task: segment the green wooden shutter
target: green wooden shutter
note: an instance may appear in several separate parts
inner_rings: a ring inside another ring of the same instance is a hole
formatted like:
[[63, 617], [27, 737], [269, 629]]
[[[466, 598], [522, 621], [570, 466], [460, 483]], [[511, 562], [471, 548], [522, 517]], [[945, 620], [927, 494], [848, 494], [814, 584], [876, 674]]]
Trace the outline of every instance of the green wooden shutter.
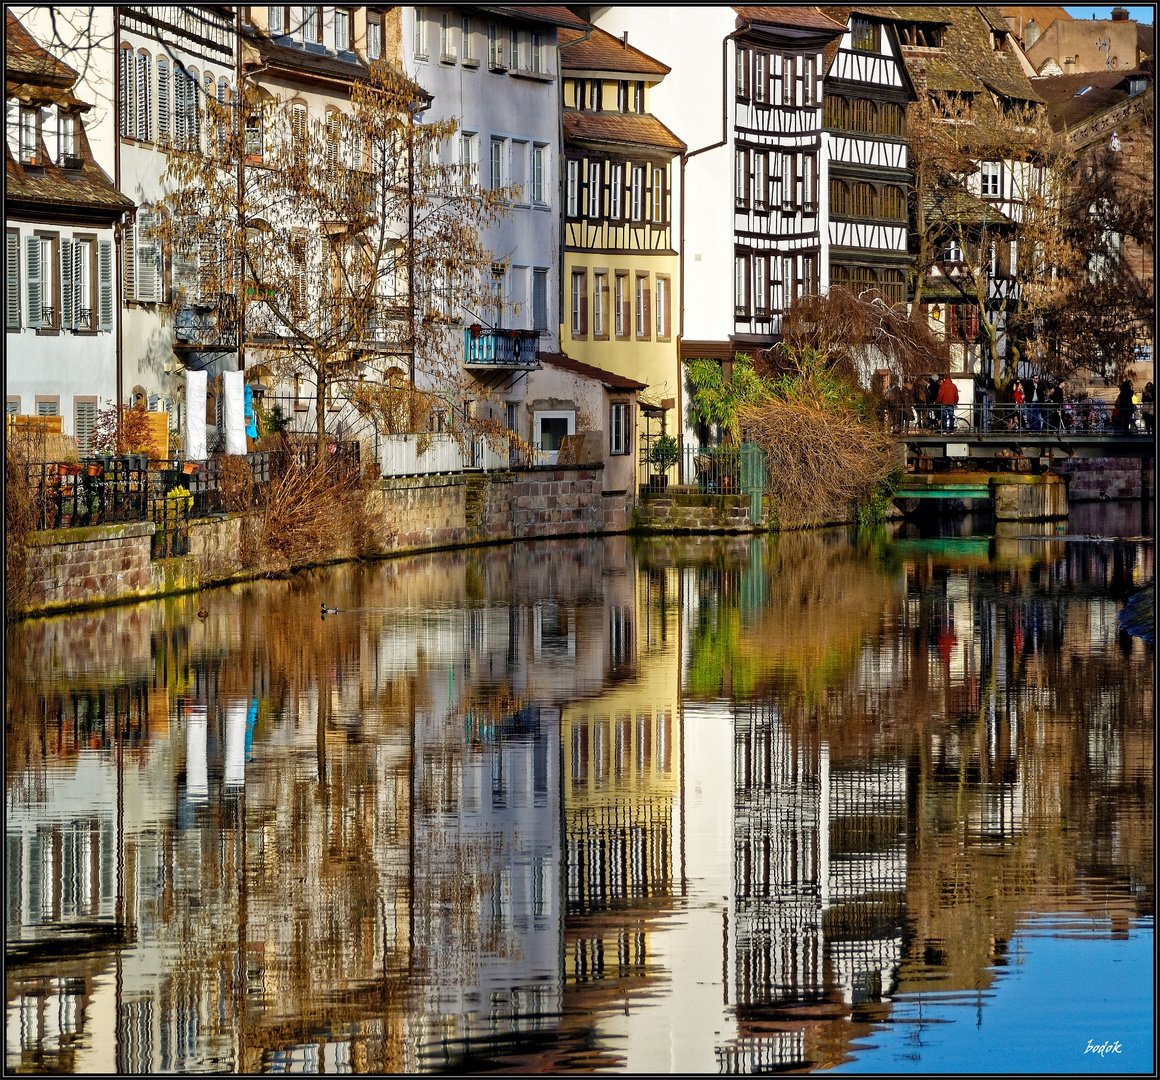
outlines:
[[30, 235], [27, 239], [26, 254], [28, 318], [28, 326], [38, 329], [42, 324], [41, 252], [42, 246], [40, 237]]
[[106, 240], [99, 241], [98, 256], [99, 292], [99, 330], [112, 332], [113, 327], [114, 302], [113, 289], [113, 242]]
[[74, 323], [73, 316], [74, 310], [73, 297], [74, 293], [73, 284], [73, 249], [74, 245], [72, 240], [62, 238], [60, 242], [61, 286], [61, 328], [73, 328]]
[[6, 326], [19, 328], [20, 324], [19, 261], [19, 234], [15, 232], [7, 232], [6, 240]]

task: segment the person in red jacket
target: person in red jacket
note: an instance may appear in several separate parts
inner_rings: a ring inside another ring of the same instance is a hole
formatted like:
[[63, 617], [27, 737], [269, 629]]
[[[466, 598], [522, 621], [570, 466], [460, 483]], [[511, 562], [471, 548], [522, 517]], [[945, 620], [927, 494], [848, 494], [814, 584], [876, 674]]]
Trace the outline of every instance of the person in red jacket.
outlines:
[[942, 427], [944, 431], [952, 431], [954, 422], [954, 408], [959, 399], [957, 387], [950, 377], [943, 377], [940, 383], [936, 400], [942, 407]]

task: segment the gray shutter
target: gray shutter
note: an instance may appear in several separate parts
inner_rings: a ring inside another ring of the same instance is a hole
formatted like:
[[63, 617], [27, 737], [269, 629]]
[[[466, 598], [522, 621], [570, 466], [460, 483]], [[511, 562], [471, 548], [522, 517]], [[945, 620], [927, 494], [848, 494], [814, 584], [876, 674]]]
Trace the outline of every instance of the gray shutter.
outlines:
[[19, 234], [15, 232], [7, 232], [6, 238], [6, 327], [20, 327], [19, 262]]
[[80, 313], [86, 299], [90, 307], [92, 303], [91, 294], [92, 283], [90, 279], [90, 294], [87, 298], [81, 294], [80, 288], [84, 275], [83, 263], [86, 256], [90, 254], [90, 249], [85, 243], [73, 241], [73, 270], [72, 277], [73, 283], [74, 326], [87, 330], [92, 330], [91, 313], [88, 321], [82, 323]]
[[97, 407], [95, 402], [87, 401], [78, 401], [74, 403], [75, 417], [74, 430], [80, 456], [88, 456], [92, 450], [92, 441], [95, 428]]
[[136, 262], [137, 226], [135, 224], [126, 228], [122, 237], [123, 287], [123, 301], [127, 302], [136, 298], [136, 277], [135, 270]]
[[27, 236], [26, 254], [28, 319], [28, 327], [39, 328], [42, 324], [41, 256], [41, 239], [37, 236]]
[[74, 244], [72, 240], [62, 238], [60, 242], [61, 284], [61, 316], [60, 327], [65, 328], [73, 328], [74, 324], [73, 254]]
[[114, 306], [113, 285], [114, 265], [112, 241], [104, 240], [99, 242], [98, 253], [99, 323], [99, 330], [111, 332], [113, 328]]

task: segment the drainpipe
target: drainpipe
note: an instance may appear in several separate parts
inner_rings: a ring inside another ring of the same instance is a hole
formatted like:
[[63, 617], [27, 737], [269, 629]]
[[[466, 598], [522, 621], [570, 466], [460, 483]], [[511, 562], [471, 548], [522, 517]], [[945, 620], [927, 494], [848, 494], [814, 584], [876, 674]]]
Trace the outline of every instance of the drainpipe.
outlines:
[[685, 217], [686, 195], [685, 173], [687, 161], [691, 158], [726, 145], [728, 138], [728, 110], [729, 104], [728, 81], [728, 42], [751, 30], [751, 24], [747, 21], [744, 26], [725, 36], [722, 42], [722, 135], [719, 141], [681, 155], [680, 166], [679, 248], [679, 270], [681, 295], [678, 340], [677, 402], [678, 416], [678, 440], [681, 450], [679, 482], [685, 483], [683, 444], [684, 424], [683, 401], [683, 376], [680, 359], [684, 336], [685, 306]]
[[[124, 216], [114, 229], [114, 236], [116, 251], [116, 264], [114, 290], [115, 316], [115, 386], [117, 409], [117, 433], [119, 442], [121, 430], [121, 407], [123, 400], [123, 302], [122, 292], [124, 272], [123, 263], [123, 238]], [[120, 46], [119, 23], [120, 7], [114, 6], [111, 13], [114, 21], [113, 123], [114, 167], [114, 185], [116, 192], [121, 193], [120, 117], [121, 113], [120, 86], [120, 74], [118, 67], [122, 62]]]

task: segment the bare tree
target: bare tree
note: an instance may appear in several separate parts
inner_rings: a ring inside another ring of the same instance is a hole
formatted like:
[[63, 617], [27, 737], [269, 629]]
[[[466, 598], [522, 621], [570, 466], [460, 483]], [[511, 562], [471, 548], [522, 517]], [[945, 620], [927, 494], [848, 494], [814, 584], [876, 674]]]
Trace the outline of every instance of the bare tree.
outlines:
[[507, 190], [481, 190], [473, 177], [439, 159], [439, 148], [456, 132], [456, 121], [419, 122], [428, 99], [419, 87], [383, 62], [373, 62], [366, 79], [351, 89], [349, 104], [309, 126], [300, 105], [284, 103], [245, 82], [239, 102], [205, 101], [206, 130], [178, 132], [168, 148], [170, 194], [155, 228], [173, 252], [177, 306], [194, 301], [226, 323], [244, 308], [245, 347], [282, 377], [314, 385], [318, 452], [325, 450], [327, 409], [334, 394], [351, 392], [364, 374], [402, 373], [412, 391], [439, 391], [453, 408], [467, 394], [458, 314], [485, 304], [492, 255], [481, 246], [481, 233], [506, 210]]

